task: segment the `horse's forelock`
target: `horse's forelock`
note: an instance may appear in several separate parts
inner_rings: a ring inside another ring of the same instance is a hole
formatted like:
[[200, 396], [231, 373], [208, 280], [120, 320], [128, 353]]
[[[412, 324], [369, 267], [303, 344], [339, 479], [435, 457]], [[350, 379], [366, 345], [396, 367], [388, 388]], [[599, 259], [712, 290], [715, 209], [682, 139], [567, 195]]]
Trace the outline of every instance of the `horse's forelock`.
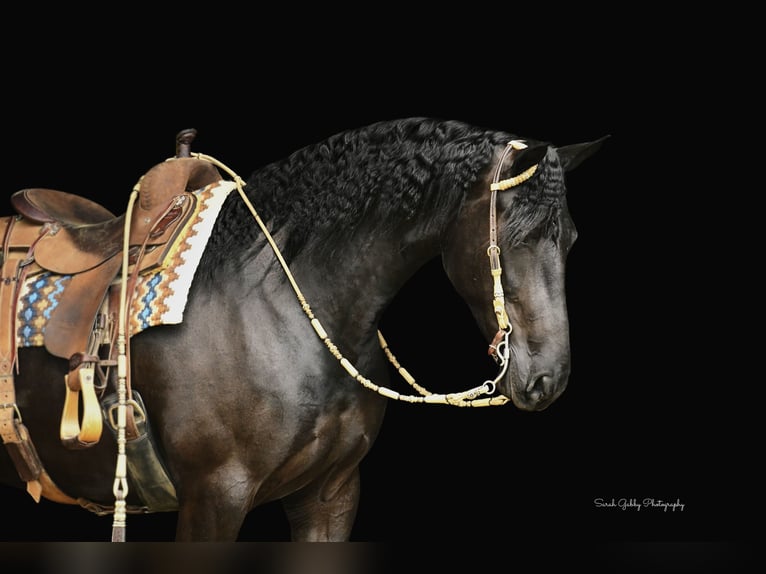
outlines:
[[554, 148], [550, 146], [539, 163], [534, 175], [524, 183], [508, 207], [502, 232], [513, 246], [523, 242], [529, 237], [536, 234], [556, 240], [560, 231], [558, 222], [565, 199], [564, 172]]

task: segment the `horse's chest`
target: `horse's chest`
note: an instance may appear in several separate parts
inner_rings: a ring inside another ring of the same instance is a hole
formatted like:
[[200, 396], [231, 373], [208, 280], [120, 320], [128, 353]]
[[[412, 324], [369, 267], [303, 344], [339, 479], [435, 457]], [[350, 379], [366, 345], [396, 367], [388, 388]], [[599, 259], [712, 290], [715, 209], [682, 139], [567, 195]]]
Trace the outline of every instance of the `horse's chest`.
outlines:
[[355, 469], [372, 444], [371, 438], [377, 433], [377, 428], [371, 428], [369, 421], [350, 410], [331, 411], [307, 409], [300, 420], [296, 420], [294, 425], [286, 425], [283, 429], [285, 440], [285, 450], [274, 460], [271, 474], [264, 482], [261, 492], [271, 498], [278, 498], [318, 480], [327, 481], [334, 477], [345, 476]]

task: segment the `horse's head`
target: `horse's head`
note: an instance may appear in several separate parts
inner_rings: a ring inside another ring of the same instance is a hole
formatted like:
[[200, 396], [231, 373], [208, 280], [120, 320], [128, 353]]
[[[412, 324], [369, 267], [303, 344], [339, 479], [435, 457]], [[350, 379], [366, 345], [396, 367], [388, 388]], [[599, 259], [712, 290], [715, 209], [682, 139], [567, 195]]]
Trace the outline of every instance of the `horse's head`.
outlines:
[[[570, 369], [569, 329], [565, 293], [565, 259], [578, 234], [566, 205], [564, 173], [573, 169], [600, 147], [602, 140], [556, 148], [545, 144], [511, 145], [499, 151], [492, 168], [470, 192], [460, 212], [449, 229], [442, 252], [444, 267], [451, 282], [469, 306], [483, 334], [501, 353], [507, 350], [509, 361], [503, 377], [497, 383], [498, 391], [511, 399], [516, 406], [525, 410], [542, 410], [558, 398], [567, 385]], [[506, 332], [508, 345], [504, 344]]]

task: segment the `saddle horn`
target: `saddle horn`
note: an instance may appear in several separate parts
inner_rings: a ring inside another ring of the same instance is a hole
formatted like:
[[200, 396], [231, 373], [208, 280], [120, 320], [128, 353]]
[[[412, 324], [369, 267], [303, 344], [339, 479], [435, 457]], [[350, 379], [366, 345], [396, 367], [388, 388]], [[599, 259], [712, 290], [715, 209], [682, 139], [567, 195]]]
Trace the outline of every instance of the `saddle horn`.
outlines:
[[186, 191], [196, 190], [221, 179], [219, 172], [211, 163], [191, 156], [191, 144], [197, 134], [197, 130], [192, 128], [180, 131], [176, 137], [176, 156], [153, 167], [141, 178], [140, 198], [137, 206], [141, 211], [134, 214], [134, 220], [141, 221], [146, 227], [154, 221], [154, 216], [158, 215], [174, 197], [179, 195]]
[[176, 158], [187, 158], [191, 157], [191, 145], [197, 134], [197, 130], [193, 128], [186, 129], [179, 132], [176, 137]]

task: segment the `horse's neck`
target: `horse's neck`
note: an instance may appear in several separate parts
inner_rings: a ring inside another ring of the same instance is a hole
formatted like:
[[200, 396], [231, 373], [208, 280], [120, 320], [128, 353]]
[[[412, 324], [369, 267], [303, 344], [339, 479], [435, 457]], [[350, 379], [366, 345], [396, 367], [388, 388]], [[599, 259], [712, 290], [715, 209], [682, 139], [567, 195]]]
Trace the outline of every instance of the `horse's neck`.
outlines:
[[351, 337], [374, 336], [378, 322], [386, 308], [409, 279], [426, 263], [438, 255], [439, 243], [437, 236], [424, 236], [415, 233], [370, 239], [362, 236], [349, 247], [337, 252], [331, 257], [307, 256], [297, 258], [294, 264], [296, 270], [295, 275], [306, 278], [305, 295], [313, 294], [308, 302], [315, 310], [322, 309], [323, 315], [331, 317], [334, 330], [341, 330]]

